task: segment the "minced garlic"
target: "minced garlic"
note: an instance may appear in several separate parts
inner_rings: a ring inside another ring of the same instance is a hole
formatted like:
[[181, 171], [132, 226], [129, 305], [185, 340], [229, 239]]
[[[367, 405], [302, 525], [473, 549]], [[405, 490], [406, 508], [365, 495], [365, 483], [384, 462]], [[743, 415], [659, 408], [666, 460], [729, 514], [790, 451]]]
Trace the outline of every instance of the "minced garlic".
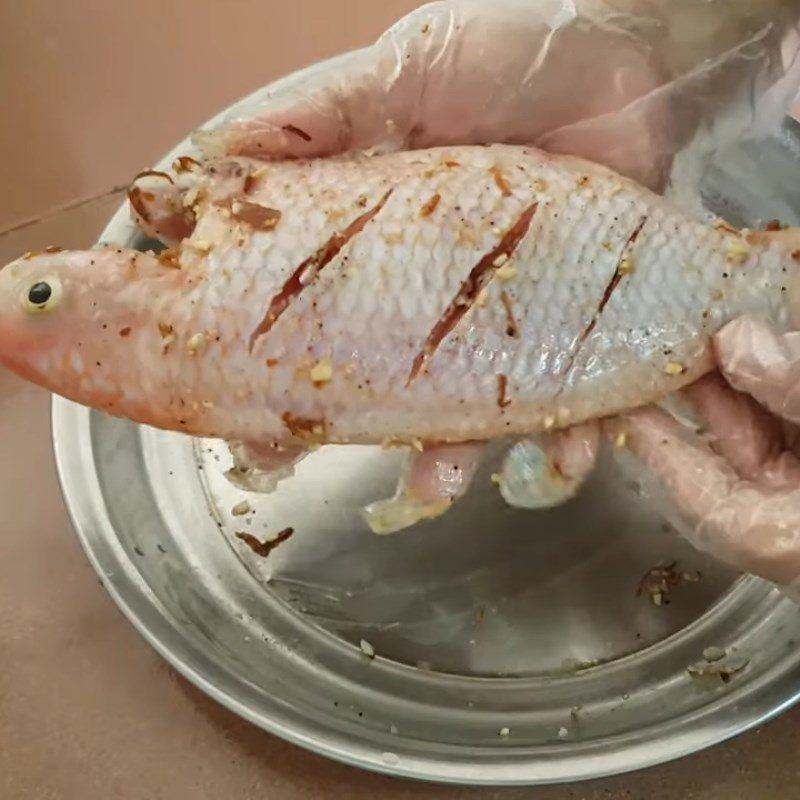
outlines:
[[191, 336], [187, 342], [187, 350], [191, 356], [199, 351], [205, 344], [205, 335], [202, 333], [197, 333]]
[[230, 513], [234, 516], [243, 516], [249, 513], [252, 509], [249, 502], [246, 499], [233, 506]]
[[333, 371], [331, 363], [325, 359], [316, 363], [310, 372], [310, 376], [313, 383], [318, 386], [328, 383], [332, 379]]
[[207, 254], [214, 249], [214, 245], [212, 242], [205, 240], [197, 240], [190, 243], [193, 249], [202, 254]]
[[370, 659], [375, 659], [375, 650], [373, 645], [366, 640], [362, 639], [360, 642], [360, 649], [362, 653]]
[[619, 264], [619, 272], [622, 274], [627, 274], [632, 273], [635, 269], [635, 262], [632, 253], [626, 251], [621, 258]]
[[741, 239], [737, 238], [729, 243], [727, 251], [727, 260], [729, 263], [741, 265], [745, 262], [749, 255], [750, 251], [749, 245]]
[[507, 282], [513, 279], [517, 274], [517, 267], [512, 263], [505, 263], [496, 271], [496, 276], [498, 280]]
[[668, 362], [665, 367], [665, 372], [669, 375], [675, 376], [680, 375], [686, 372], [686, 368], [684, 365], [674, 362]]

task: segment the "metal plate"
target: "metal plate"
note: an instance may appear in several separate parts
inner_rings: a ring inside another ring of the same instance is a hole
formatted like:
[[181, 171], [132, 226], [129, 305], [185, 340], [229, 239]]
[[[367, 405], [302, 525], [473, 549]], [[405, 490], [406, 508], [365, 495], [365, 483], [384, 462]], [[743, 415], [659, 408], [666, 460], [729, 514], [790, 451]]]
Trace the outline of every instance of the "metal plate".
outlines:
[[[328, 447], [311, 454], [273, 496], [244, 495], [222, 476], [231, 459], [224, 446], [132, 425], [55, 398], [53, 411], [54, 441], [63, 490], [80, 540], [109, 593], [146, 639], [183, 675], [231, 710], [285, 739], [342, 761], [382, 772], [433, 780], [481, 784], [531, 784], [578, 780], [636, 769], [693, 752], [754, 726], [796, 701], [800, 681], [800, 614], [794, 603], [760, 580], [735, 575], [685, 545], [609, 458], [575, 502], [545, 514], [506, 509], [490, 481], [491, 462], [467, 499], [448, 515], [404, 534], [381, 538], [369, 533], [360, 515], [361, 506], [392, 491], [401, 454], [376, 448]], [[700, 581], [682, 579], [659, 607], [636, 591], [643, 574], [661, 561], [677, 562], [677, 574]], [[735, 672], [728, 681], [688, 674], [709, 646], [724, 648]], [[268, 539], [289, 525], [297, 532], [264, 560], [235, 536], [243, 531]], [[134, 246], [142, 244], [121, 208], [101, 239]], [[735, 197], [725, 166], [712, 175], [711, 193]], [[798, 170], [790, 147], [776, 145], [781, 168]], [[776, 155], [761, 151], [736, 155], [738, 165]], [[184, 141], [160, 166], [193, 149]], [[231, 510], [245, 498], [252, 511], [236, 516]], [[370, 660], [359, 646], [366, 639], [378, 655]], [[740, 205], [734, 212], [751, 221], [750, 208]], [[771, 199], [797, 209], [793, 197]]]

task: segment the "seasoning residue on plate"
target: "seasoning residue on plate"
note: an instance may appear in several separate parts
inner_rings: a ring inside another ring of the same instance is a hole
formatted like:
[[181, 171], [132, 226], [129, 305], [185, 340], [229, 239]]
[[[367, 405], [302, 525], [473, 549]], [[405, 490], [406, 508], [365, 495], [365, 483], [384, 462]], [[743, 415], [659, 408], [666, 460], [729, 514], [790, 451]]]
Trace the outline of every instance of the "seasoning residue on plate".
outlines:
[[251, 512], [252, 508], [248, 500], [243, 500], [232, 507], [231, 512], [232, 516], [243, 516]]
[[708, 646], [703, 651], [703, 657], [707, 662], [712, 663], [722, 660], [726, 655], [726, 651], [722, 648], [715, 646]]
[[278, 546], [289, 539], [294, 533], [294, 528], [288, 527], [282, 531], [272, 540], [261, 541], [254, 536], [245, 532], [237, 532], [235, 536], [249, 546], [253, 552], [262, 557], [266, 558]]
[[673, 590], [682, 583], [697, 583], [701, 577], [700, 572], [691, 573], [678, 571], [676, 561], [661, 561], [645, 573], [638, 585], [636, 592], [637, 596], [647, 595], [654, 606], [661, 606], [670, 603], [669, 596]]
[[729, 683], [734, 676], [745, 670], [750, 663], [750, 659], [742, 657], [737, 658], [732, 656], [723, 648], [713, 645], [706, 647], [703, 651], [703, 660], [698, 663], [689, 665], [687, 672], [690, 677], [695, 680], [702, 680], [707, 679], [718, 680], [725, 684]]
[[375, 650], [373, 645], [366, 640], [362, 639], [360, 642], [360, 649], [362, 653], [370, 659], [375, 659]]

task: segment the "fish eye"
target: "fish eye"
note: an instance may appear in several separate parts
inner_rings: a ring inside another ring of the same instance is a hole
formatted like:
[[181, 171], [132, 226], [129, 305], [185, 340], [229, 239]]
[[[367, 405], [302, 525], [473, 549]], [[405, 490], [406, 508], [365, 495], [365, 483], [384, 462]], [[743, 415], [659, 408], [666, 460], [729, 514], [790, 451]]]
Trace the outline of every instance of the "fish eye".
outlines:
[[23, 308], [30, 313], [38, 313], [51, 311], [57, 306], [61, 298], [61, 284], [57, 279], [53, 278], [47, 278], [49, 279], [37, 281], [23, 291], [23, 295], [21, 299]]
[[46, 282], [38, 282], [31, 287], [28, 294], [28, 299], [31, 304], [39, 306], [45, 304], [50, 298], [52, 294], [52, 287]]

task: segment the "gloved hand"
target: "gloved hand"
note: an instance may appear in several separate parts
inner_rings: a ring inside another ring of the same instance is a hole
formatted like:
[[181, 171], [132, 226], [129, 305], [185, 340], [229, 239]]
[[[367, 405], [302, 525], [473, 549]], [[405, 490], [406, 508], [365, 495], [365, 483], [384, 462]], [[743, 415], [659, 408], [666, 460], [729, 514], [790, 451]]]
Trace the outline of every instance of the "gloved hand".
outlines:
[[[720, 144], [722, 135], [734, 138], [758, 118], [779, 119], [774, 110], [782, 105], [781, 79], [787, 74], [779, 52], [798, 0], [708, 0], [495, 0], [443, 0], [421, 7], [395, 25], [370, 48], [346, 55], [327, 73], [299, 78], [279, 95], [267, 90], [245, 111], [216, 130], [199, 132], [195, 140], [207, 154], [241, 154], [270, 158], [322, 156], [363, 148], [393, 149], [496, 142], [528, 144], [601, 162], [656, 190], [664, 189], [675, 154], [700, 130], [711, 131], [723, 115], [727, 124], [708, 138], [709, 146]], [[547, 435], [514, 448], [501, 477], [501, 489], [508, 502], [529, 507], [552, 505], [574, 494], [593, 462], [599, 434], [592, 425], [577, 430]], [[476, 468], [479, 447], [426, 445], [413, 452], [395, 499], [374, 505], [385, 531], [439, 514], [465, 491]], [[771, 96], [768, 113], [752, 105], [752, 99]]]
[[703, 441], [665, 413], [654, 409], [643, 410], [606, 423], [607, 434], [619, 440], [657, 476], [684, 514], [687, 525], [682, 527], [695, 545], [734, 566], [785, 585], [796, 582], [800, 576], [800, 424], [800, 333], [777, 334], [764, 323], [750, 318], [733, 322], [716, 337], [717, 357], [724, 379], [712, 375], [687, 390], [686, 395], [704, 420], [708, 435]]
[[[752, 123], [752, 100], [786, 74], [779, 50], [798, 0], [605, 0], [442, 0], [423, 6], [400, 21], [369, 48], [345, 56], [328, 73], [301, 78], [278, 95], [268, 90], [219, 130], [201, 132], [196, 139], [207, 151], [268, 157], [317, 156], [379, 146], [411, 149], [431, 146], [498, 142], [528, 144], [601, 162], [653, 188], [663, 184], [673, 155], [701, 125], [709, 125], [724, 104], [741, 110], [741, 124]], [[741, 96], [741, 109], [730, 102], [733, 95]]]
[[584, 17], [579, 25], [567, 2], [486, 2], [453, 0], [425, 5], [393, 26], [372, 48], [348, 56], [336, 71], [302, 82], [286, 96], [269, 98], [246, 113], [245, 118], [200, 141], [232, 153], [260, 156], [317, 156], [377, 146], [411, 149], [451, 144], [472, 144], [496, 142], [536, 144], [556, 149], [561, 139], [572, 153], [596, 157], [601, 151], [621, 172], [641, 172], [650, 183], [657, 181], [654, 152], [665, 149], [649, 139], [663, 132], [669, 117], [651, 122], [649, 105], [634, 113], [610, 119], [600, 143], [574, 129], [583, 121], [619, 111], [657, 88], [663, 81], [658, 65], [652, 64], [640, 44], [622, 30], [601, 28]]
[[800, 332], [778, 334], [762, 321], [745, 318], [731, 323], [719, 333], [715, 340], [715, 349], [720, 369], [730, 385], [741, 392], [749, 394], [763, 406], [780, 418], [795, 425], [800, 424]]

